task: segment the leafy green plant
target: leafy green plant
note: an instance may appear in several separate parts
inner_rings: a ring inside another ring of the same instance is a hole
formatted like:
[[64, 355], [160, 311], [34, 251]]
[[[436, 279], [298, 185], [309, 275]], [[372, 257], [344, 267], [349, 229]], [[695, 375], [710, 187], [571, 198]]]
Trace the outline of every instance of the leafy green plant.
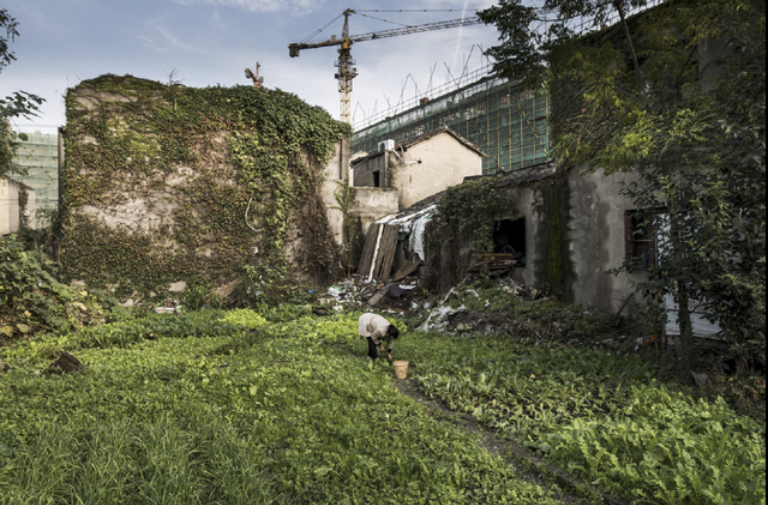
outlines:
[[[241, 280], [237, 301], [245, 304], [256, 303], [255, 296], [242, 296], [244, 291], [258, 292], [271, 302], [288, 299], [292, 293], [284, 287], [304, 283], [322, 283], [337, 276], [336, 250], [319, 193], [323, 169], [335, 143], [351, 132], [348, 125], [333, 120], [324, 109], [307, 105], [292, 93], [244, 86], [197, 89], [170, 85], [130, 76], [105, 75], [85, 81], [66, 93], [67, 123], [65, 172], [67, 211], [63, 217], [60, 257], [65, 279], [80, 279], [95, 287], [112, 287], [120, 297], [164, 297], [170, 282], [181, 281], [216, 286]], [[85, 206], [122, 205], [129, 194], [142, 196], [149, 212], [157, 212], [157, 191], [161, 187], [168, 207], [159, 226], [127, 233], [79, 212]], [[284, 250], [290, 225], [299, 228], [302, 238], [290, 264]]]
[[560, 343], [534, 345], [500, 336], [476, 334], [453, 336], [431, 333], [413, 332], [398, 345], [398, 353], [407, 356], [415, 377], [425, 391], [455, 409], [471, 414], [475, 419], [512, 437], [577, 476], [618, 497], [624, 497], [638, 503], [714, 504], [719, 503], [762, 503], [765, 499], [765, 443], [765, 425], [734, 412], [720, 396], [708, 401], [670, 390], [674, 385], [663, 384], [668, 373], [658, 362], [646, 361], [641, 354], [622, 357], [603, 349], [565, 346]]
[[[272, 322], [252, 311], [237, 311], [225, 314], [208, 311], [188, 315], [188, 323], [198, 326], [198, 336], [187, 336], [183, 316], [142, 320], [94, 333], [91, 340], [102, 345], [81, 347], [77, 355], [90, 367], [86, 373], [43, 378], [21, 365], [0, 378], [0, 502], [19, 504], [46, 502], [75, 503], [113, 502], [118, 503], [369, 503], [372, 497], [379, 503], [411, 505], [429, 503], [480, 503], [555, 504], [561, 502], [540, 485], [522, 480], [512, 468], [477, 445], [476, 438], [432, 417], [421, 405], [401, 395], [391, 384], [391, 369], [385, 363], [373, 363], [318, 345], [317, 338], [340, 338], [357, 319], [354, 315], [282, 321], [277, 311]], [[246, 345], [227, 348], [253, 334], [236, 331], [209, 336], [215, 325], [204, 326], [206, 320], [226, 327], [235, 321], [252, 331], [269, 325], [275, 333], [273, 338], [254, 339]], [[145, 325], [157, 330], [156, 339], [139, 338], [126, 345], [109, 336], [109, 331], [132, 332]]]
[[60, 332], [75, 331], [83, 327], [117, 319], [124, 312], [107, 292], [100, 291], [90, 292], [74, 289], [61, 283], [54, 277], [56, 270], [55, 264], [39, 252], [26, 250], [22, 242], [12, 237], [0, 239], [0, 337], [16, 339], [22, 336], [31, 337], [40, 332]]

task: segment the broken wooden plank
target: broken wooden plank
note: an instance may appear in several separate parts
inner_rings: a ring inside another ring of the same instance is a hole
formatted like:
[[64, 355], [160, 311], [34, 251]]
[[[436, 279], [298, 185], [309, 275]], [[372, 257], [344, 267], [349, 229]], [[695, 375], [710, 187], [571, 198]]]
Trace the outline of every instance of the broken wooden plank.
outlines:
[[484, 259], [499, 260], [512, 260], [521, 258], [525, 254], [521, 253], [493, 253], [491, 254], [483, 254], [479, 255], [479, 259], [486, 260]]
[[417, 270], [421, 262], [421, 260], [418, 254], [414, 252], [411, 260], [405, 262], [402, 266], [396, 273], [393, 277], [392, 280], [396, 282], [403, 279]]
[[376, 241], [378, 234], [378, 224], [372, 223], [368, 228], [364, 245], [361, 253], [357, 273], [366, 277], [370, 271]]
[[379, 246], [379, 255], [373, 268], [373, 276], [375, 279], [384, 280], [388, 279], [391, 271], [397, 245], [398, 231], [399, 227], [396, 225], [383, 225], [384, 227]]

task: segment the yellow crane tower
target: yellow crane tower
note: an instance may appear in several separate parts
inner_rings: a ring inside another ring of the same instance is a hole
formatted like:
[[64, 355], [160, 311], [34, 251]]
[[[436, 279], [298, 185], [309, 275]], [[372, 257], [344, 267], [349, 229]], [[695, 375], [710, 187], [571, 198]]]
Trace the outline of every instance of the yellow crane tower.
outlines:
[[[352, 81], [358, 75], [354, 60], [351, 55], [351, 47], [353, 43], [377, 39], [450, 28], [472, 25], [482, 23], [481, 19], [473, 17], [416, 25], [406, 25], [402, 28], [392, 29], [349, 36], [349, 15], [366, 12], [424, 12], [429, 10], [406, 10], [388, 11], [384, 10], [362, 11], [346, 9], [342, 14], [318, 30], [301, 42], [288, 44], [290, 57], [299, 57], [300, 50], [334, 46], [340, 46], [338, 50], [339, 57], [335, 65], [338, 70], [334, 77], [338, 80], [341, 101], [340, 116], [341, 121], [350, 123], [350, 96], [352, 89]], [[316, 42], [306, 42], [319, 33], [342, 16], [344, 17], [343, 29], [340, 37], [333, 35], [327, 40]]]

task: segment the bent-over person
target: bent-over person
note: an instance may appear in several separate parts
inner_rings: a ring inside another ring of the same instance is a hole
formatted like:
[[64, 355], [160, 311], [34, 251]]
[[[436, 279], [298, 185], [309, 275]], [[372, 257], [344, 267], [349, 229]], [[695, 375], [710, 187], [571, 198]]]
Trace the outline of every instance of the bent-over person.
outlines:
[[378, 358], [377, 347], [380, 347], [381, 352], [385, 352], [383, 340], [387, 339], [387, 358], [390, 363], [393, 361], [392, 354], [393, 342], [399, 335], [398, 329], [382, 316], [371, 313], [366, 313], [359, 317], [359, 334], [361, 338], [366, 338], [368, 342], [368, 358], [372, 360]]

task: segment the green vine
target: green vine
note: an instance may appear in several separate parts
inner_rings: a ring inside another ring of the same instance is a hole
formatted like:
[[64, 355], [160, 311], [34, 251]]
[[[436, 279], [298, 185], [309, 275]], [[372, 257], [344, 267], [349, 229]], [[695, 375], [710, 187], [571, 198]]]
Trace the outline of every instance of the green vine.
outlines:
[[546, 258], [546, 283], [549, 294], [554, 297], [559, 298], [563, 297], [564, 280], [563, 225], [558, 196], [550, 192], [549, 197], [548, 228]]
[[476, 181], [471, 181], [447, 189], [438, 202], [438, 212], [426, 228], [427, 264], [431, 266], [425, 280], [425, 288], [439, 292], [444, 292], [462, 280], [470, 266], [479, 255], [493, 251], [493, 234], [496, 220], [501, 216], [515, 215], [517, 211], [509, 192], [495, 187], [496, 177], [486, 177]]
[[257, 89], [249, 86], [197, 88], [171, 86], [130, 76], [107, 75], [84, 82], [66, 94], [67, 120], [63, 230], [59, 258], [65, 278], [82, 280], [96, 287], [110, 287], [123, 297], [161, 295], [171, 282], [181, 280], [198, 285], [216, 286], [241, 279], [244, 292], [255, 293], [268, 284], [322, 283], [334, 277], [337, 254], [319, 193], [323, 168], [339, 139], [351, 133], [348, 125], [334, 121], [322, 108], [309, 106], [294, 95], [277, 90]]

